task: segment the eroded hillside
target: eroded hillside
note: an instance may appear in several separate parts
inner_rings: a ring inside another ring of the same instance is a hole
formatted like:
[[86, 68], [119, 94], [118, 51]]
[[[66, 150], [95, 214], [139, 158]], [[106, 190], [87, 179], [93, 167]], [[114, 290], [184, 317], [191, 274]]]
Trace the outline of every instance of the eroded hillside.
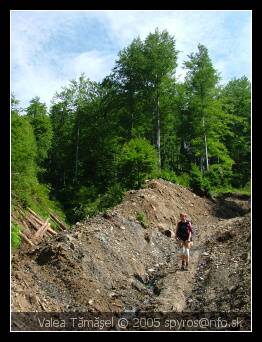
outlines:
[[[161, 180], [148, 181], [145, 188], [137, 191], [129, 191], [121, 204], [105, 213], [78, 223], [73, 227], [71, 233], [64, 232], [40, 244], [37, 248], [29, 249], [25, 246], [12, 258], [12, 311], [19, 312], [37, 311], [52, 312], [101, 312], [152, 311], [159, 312], [224, 311], [245, 312], [250, 310], [250, 209], [247, 201], [236, 200], [212, 201], [198, 196], [181, 186]], [[194, 229], [194, 243], [191, 253], [191, 263], [188, 272], [181, 271], [177, 253], [179, 249], [174, 239], [167, 236], [166, 231], [173, 231], [181, 211], [185, 211], [192, 221]]]

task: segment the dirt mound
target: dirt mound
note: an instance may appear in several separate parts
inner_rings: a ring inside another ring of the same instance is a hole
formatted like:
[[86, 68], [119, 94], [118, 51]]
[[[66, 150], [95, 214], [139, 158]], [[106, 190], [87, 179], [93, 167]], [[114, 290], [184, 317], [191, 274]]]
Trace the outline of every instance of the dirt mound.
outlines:
[[114, 213], [118, 213], [124, 217], [134, 220], [136, 219], [138, 213], [144, 213], [149, 225], [155, 226], [174, 227], [179, 219], [179, 214], [185, 211], [188, 215], [190, 220], [195, 224], [208, 220], [212, 212], [214, 206], [212, 202], [206, 199], [200, 197], [194, 194], [190, 191], [179, 185], [163, 180], [154, 180], [147, 182], [146, 189], [141, 189], [137, 191], [129, 191], [126, 196], [123, 202], [113, 210]]
[[[180, 312], [186, 309], [194, 311], [196, 307], [202, 308], [197, 298], [193, 299], [195, 291], [202, 289], [202, 284], [208, 287], [207, 298], [203, 305], [209, 309], [213, 300], [216, 304], [216, 308], [222, 308], [224, 293], [230, 293], [228, 288], [241, 281], [240, 289], [231, 290], [239, 294], [234, 298], [239, 298], [245, 292], [244, 303], [230, 301], [228, 308], [248, 308], [250, 271], [248, 260], [242, 256], [249, 244], [247, 237], [250, 232], [250, 218], [239, 218], [231, 220], [223, 220], [213, 215], [216, 204], [207, 199], [201, 198], [180, 186], [161, 180], [147, 182], [146, 188], [136, 191], [129, 191], [122, 203], [106, 213], [76, 224], [72, 229], [72, 233], [61, 233], [54, 238], [42, 243], [38, 248], [30, 249], [23, 248], [12, 258], [12, 311], [17, 312], [34, 311], [71, 312], [75, 311], [84, 312], [123, 312], [135, 310], [175, 311]], [[186, 211], [193, 223], [195, 233], [194, 238], [195, 242], [192, 252], [191, 268], [189, 272], [180, 272], [178, 268], [177, 255], [178, 248], [176, 242], [165, 232], [174, 230], [180, 211]], [[224, 273], [224, 278], [230, 275], [229, 287], [221, 285], [220, 291], [216, 289], [218, 273], [216, 263], [224, 263], [224, 269], [229, 268], [229, 273]], [[210, 276], [204, 281], [199, 283], [199, 269], [204, 251], [210, 255], [210, 262], [206, 259]], [[217, 297], [212, 297], [215, 290]], [[222, 305], [218, 304], [221, 297]], [[193, 302], [189, 305], [188, 299]], [[228, 225], [230, 221], [231, 230]]]

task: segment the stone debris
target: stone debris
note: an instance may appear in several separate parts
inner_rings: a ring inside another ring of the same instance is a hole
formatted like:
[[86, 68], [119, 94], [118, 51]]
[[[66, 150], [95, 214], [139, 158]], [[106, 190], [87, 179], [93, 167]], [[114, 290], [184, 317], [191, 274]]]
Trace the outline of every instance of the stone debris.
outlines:
[[[250, 311], [250, 213], [242, 211], [247, 208], [243, 202], [233, 205], [233, 199], [223, 202], [199, 197], [181, 186], [161, 180], [148, 181], [145, 188], [136, 191], [132, 190], [127, 193], [122, 203], [104, 213], [77, 223], [67, 232], [60, 233], [50, 240], [41, 242], [35, 250], [26, 246], [12, 255], [12, 311], [80, 311], [96, 310], [102, 312], [121, 310], [170, 311], [217, 311], [221, 310]], [[178, 245], [174, 238], [174, 231], [181, 210], [186, 211], [193, 225], [194, 231], [191, 259], [188, 271], [181, 271]], [[140, 222], [136, 222], [137, 213], [143, 213], [147, 224], [146, 229], [141, 226]], [[170, 237], [162, 233], [168, 230], [172, 233]], [[237, 205], [243, 208], [238, 210]], [[224, 210], [221, 215], [221, 206]]]

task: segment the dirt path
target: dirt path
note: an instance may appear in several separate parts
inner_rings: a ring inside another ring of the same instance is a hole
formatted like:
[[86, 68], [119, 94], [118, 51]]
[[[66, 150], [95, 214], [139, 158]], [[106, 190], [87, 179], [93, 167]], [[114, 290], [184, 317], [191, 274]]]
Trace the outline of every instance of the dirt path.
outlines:
[[[76, 224], [72, 229], [72, 233], [61, 233], [56, 237], [42, 243], [35, 250], [23, 248], [12, 258], [12, 311], [19, 312], [31, 311], [46, 312], [124, 312], [141, 310], [158, 312], [213, 311], [250, 311], [250, 216], [248, 207], [245, 201], [235, 203], [232, 198], [214, 202], [197, 196], [181, 186], [160, 180], [149, 181], [146, 188], [136, 191], [130, 191], [122, 203], [106, 213]], [[174, 228], [181, 211], [186, 211], [193, 222], [195, 233], [189, 271], [181, 271], [177, 245], [174, 240], [165, 235], [165, 230]], [[140, 222], [137, 217], [139, 213], [144, 215], [146, 222]]]
[[199, 233], [191, 250], [190, 266], [188, 271], [181, 271], [180, 266], [180, 261], [178, 256], [179, 250], [171, 256], [171, 261], [166, 269], [154, 283], [157, 289], [158, 299], [155, 308], [160, 311], [190, 312], [199, 311], [219, 311], [250, 312], [250, 247], [249, 243], [250, 239], [250, 232], [249, 228], [250, 220], [250, 215], [224, 220], [218, 224], [212, 225], [212, 234], [208, 235], [206, 233], [205, 226], [200, 226]]
[[156, 280], [159, 276], [160, 279], [155, 281], [154, 285], [158, 293], [157, 310], [165, 312], [166, 311], [182, 312], [186, 310], [188, 303], [188, 299], [191, 295], [193, 290], [196, 278], [196, 274], [198, 273], [201, 256], [205, 253], [206, 248], [205, 244], [208, 238], [212, 236], [216, 233], [216, 225], [212, 225], [213, 230], [210, 236], [206, 234], [206, 226], [199, 225], [196, 233], [194, 236], [194, 243], [190, 251], [190, 264], [187, 271], [182, 271], [181, 269], [180, 250], [177, 244], [176, 251], [170, 255], [170, 261], [164, 271], [156, 276]]

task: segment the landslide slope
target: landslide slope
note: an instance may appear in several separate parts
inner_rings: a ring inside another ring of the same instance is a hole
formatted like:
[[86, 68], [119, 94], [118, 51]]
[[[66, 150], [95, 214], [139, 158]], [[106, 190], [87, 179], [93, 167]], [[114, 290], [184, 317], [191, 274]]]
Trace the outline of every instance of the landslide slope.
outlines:
[[[96, 311], [157, 310], [190, 311], [208, 309], [249, 309], [250, 295], [250, 233], [250, 216], [241, 216], [251, 209], [245, 206], [233, 205], [230, 201], [218, 202], [199, 197], [181, 186], [162, 180], [147, 181], [146, 187], [137, 191], [129, 191], [121, 204], [105, 213], [76, 224], [70, 233], [61, 233], [55, 238], [46, 241], [33, 250], [25, 247], [12, 256], [12, 311]], [[178, 247], [174, 240], [165, 235], [166, 230], [174, 230], [180, 211], [186, 211], [193, 224], [195, 233], [189, 272], [181, 272], [178, 266]]]

